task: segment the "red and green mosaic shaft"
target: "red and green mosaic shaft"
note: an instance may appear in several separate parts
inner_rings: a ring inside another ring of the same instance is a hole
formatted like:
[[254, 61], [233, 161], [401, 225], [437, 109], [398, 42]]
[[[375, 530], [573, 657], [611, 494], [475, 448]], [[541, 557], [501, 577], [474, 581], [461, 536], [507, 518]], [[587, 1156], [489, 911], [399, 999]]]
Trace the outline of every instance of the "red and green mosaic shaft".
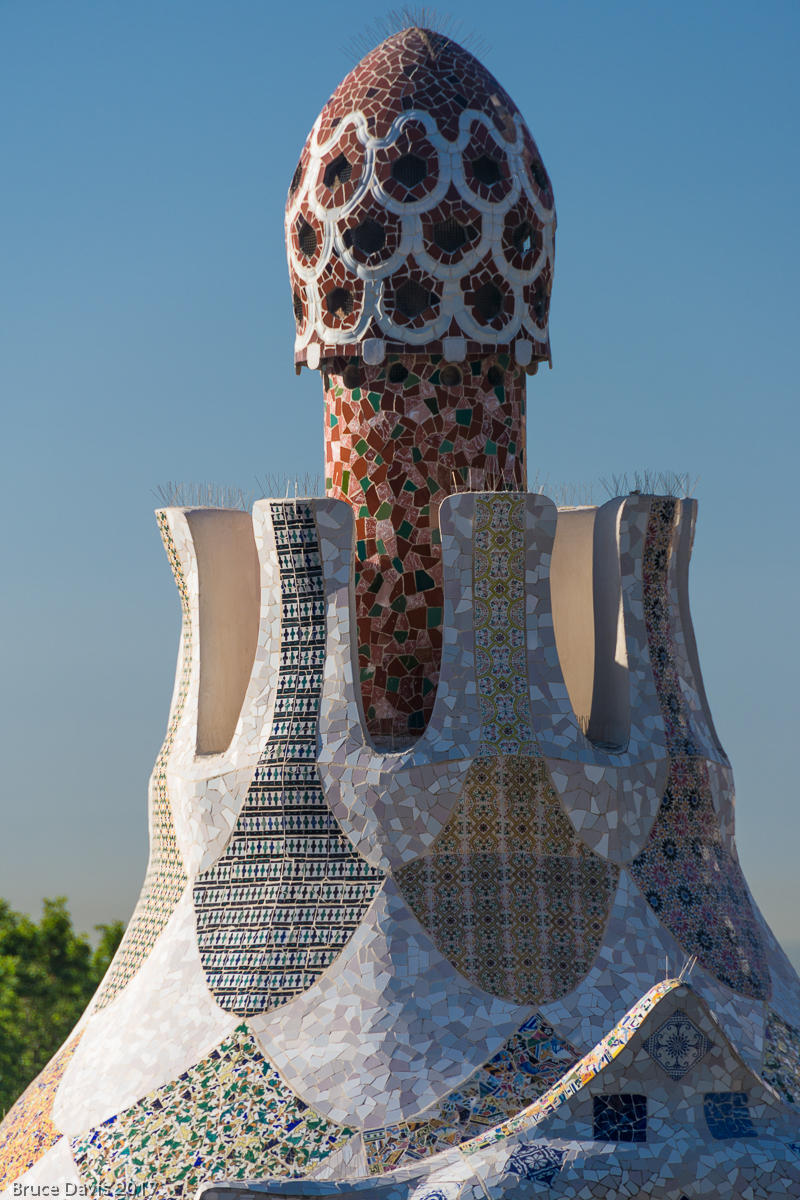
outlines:
[[523, 489], [525, 485], [525, 372], [503, 353], [469, 359], [457, 367], [434, 355], [390, 356], [381, 366], [363, 366], [325, 375], [325, 435], [326, 491], [353, 506], [356, 524], [356, 602], [362, 694], [368, 726], [372, 735], [397, 736], [422, 731], [432, 711], [439, 671], [443, 599], [438, 510], [443, 498], [457, 490]]

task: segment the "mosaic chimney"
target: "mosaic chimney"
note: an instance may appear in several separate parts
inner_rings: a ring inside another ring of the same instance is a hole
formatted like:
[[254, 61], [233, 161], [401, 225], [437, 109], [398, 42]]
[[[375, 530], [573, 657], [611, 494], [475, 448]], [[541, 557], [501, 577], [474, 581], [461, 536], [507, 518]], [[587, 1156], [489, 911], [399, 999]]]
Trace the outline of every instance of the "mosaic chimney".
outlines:
[[373, 736], [399, 737], [422, 733], [433, 709], [441, 651], [443, 594], [438, 512], [442, 499], [457, 490], [525, 489], [525, 377], [550, 358], [548, 321], [556, 223], [552, 187], [534, 139], [510, 95], [474, 56], [441, 33], [411, 27], [382, 42], [355, 67], [326, 103], [306, 142], [288, 191], [286, 240], [296, 328], [295, 364], [321, 371], [325, 400], [325, 470], [327, 494], [350, 503], [356, 520], [356, 590], [361, 688], [368, 729]]
[[77, 1026], [0, 1124], [0, 1199], [79, 1196], [115, 1200], [525, 1200], [542, 1195], [569, 1200], [734, 1198], [800, 1200], [800, 981], [749, 893], [735, 846], [733, 771], [713, 724], [692, 625], [688, 583], [697, 507], [691, 498], [630, 492], [598, 506], [562, 507], [524, 487], [524, 377], [546, 358], [555, 219], [550, 185], [533, 141], [512, 101], [477, 61], [443, 35], [413, 27], [388, 39], [361, 62], [327, 103], [305, 147], [291, 189], [286, 228], [297, 319], [296, 361], [324, 375], [328, 497], [258, 499], [251, 512], [200, 505], [165, 507], [156, 516], [183, 613], [170, 717], [147, 793], [151, 852], [140, 896], [115, 958]]

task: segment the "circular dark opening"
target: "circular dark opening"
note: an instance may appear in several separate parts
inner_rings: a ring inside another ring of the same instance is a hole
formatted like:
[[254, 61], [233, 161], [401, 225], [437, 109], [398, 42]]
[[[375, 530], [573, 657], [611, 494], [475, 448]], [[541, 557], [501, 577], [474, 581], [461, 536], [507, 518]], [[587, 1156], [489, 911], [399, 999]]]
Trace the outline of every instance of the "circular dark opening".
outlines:
[[355, 245], [357, 249], [366, 255], [378, 253], [385, 245], [386, 237], [385, 231], [381, 224], [370, 218], [368, 218], [351, 231], [351, 243]]
[[500, 367], [494, 364], [488, 368], [486, 377], [489, 384], [493, 387], [501, 385], [503, 383], [504, 373]]
[[358, 387], [362, 381], [362, 371], [360, 366], [354, 362], [346, 366], [342, 374], [342, 380], [345, 387], [351, 389]]
[[415, 318], [437, 302], [437, 297], [417, 282], [407, 281], [398, 288], [396, 294], [396, 304], [400, 312], [408, 318]]
[[443, 386], [452, 387], [460, 385], [462, 381], [462, 373], [459, 367], [454, 364], [446, 364], [440, 371], [440, 381]]
[[303, 323], [304, 316], [302, 300], [298, 292], [294, 290], [293, 295], [293, 309], [296, 321], [299, 326]]
[[388, 372], [388, 380], [393, 383], [402, 383], [407, 379], [409, 372], [404, 364], [398, 362], [390, 365]]
[[303, 171], [302, 162], [298, 162], [291, 180], [289, 191], [290, 195], [293, 195], [297, 190], [302, 179]]
[[547, 191], [549, 182], [547, 175], [542, 162], [538, 159], [532, 158], [529, 164], [529, 173], [535, 185], [542, 191]]
[[502, 292], [493, 283], [486, 283], [477, 291], [474, 306], [475, 310], [482, 319], [490, 320], [496, 317], [503, 311], [504, 301]]
[[352, 171], [352, 167], [348, 160], [344, 154], [341, 154], [326, 166], [323, 176], [323, 181], [325, 185], [329, 190], [333, 190], [340, 185], [348, 181], [351, 177]]
[[502, 174], [498, 161], [484, 154], [472, 161], [472, 169], [475, 176], [480, 182], [488, 186], [495, 184], [501, 180]]
[[449, 253], [455, 252], [462, 248], [466, 243], [475, 239], [478, 232], [475, 226], [462, 224], [454, 218], [448, 218], [436, 224], [433, 229], [433, 241], [443, 251]]
[[327, 293], [325, 301], [328, 312], [338, 319], [342, 319], [353, 311], [353, 298], [351, 293], [347, 288], [337, 287]]
[[527, 253], [533, 250], [535, 246], [535, 232], [530, 222], [524, 219], [515, 229], [512, 235], [512, 241], [516, 251], [523, 253]]
[[316, 252], [317, 248], [317, 239], [315, 231], [312, 227], [304, 218], [300, 217], [297, 224], [297, 233], [298, 243], [304, 256], [311, 258]]
[[392, 165], [391, 171], [393, 178], [407, 188], [411, 189], [425, 179], [428, 171], [427, 162], [416, 154], [408, 153], [398, 158]]

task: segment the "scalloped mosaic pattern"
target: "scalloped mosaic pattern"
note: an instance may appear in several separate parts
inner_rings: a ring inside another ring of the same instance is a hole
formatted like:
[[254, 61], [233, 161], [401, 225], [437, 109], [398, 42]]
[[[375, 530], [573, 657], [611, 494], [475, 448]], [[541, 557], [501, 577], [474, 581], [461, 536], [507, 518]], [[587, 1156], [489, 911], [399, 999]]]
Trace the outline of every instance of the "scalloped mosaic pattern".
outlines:
[[301, 1178], [354, 1135], [354, 1129], [327, 1121], [296, 1096], [261, 1053], [245, 1023], [211, 1053], [172, 1082], [153, 1091], [132, 1106], [72, 1142], [73, 1155], [82, 1183], [97, 1195], [146, 1194], [156, 1191], [175, 1200], [191, 1195], [202, 1182], [217, 1179], [241, 1179], [265, 1176]]
[[167, 768], [176, 733], [182, 717], [189, 686], [192, 663], [192, 637], [191, 616], [187, 586], [165, 513], [157, 510], [156, 518], [181, 601], [182, 621], [181, 674], [175, 703], [169, 721], [167, 732], [154, 768], [149, 862], [145, 878], [137, 904], [119, 948], [97, 994], [96, 1007], [103, 1008], [121, 991], [136, 973], [167, 923], [187, 884], [187, 877], [176, 841], [167, 786]]
[[601, 944], [619, 875], [618, 867], [594, 854], [578, 839], [555, 793], [544, 760], [508, 755], [479, 759], [469, 768], [462, 800], [429, 855], [402, 868], [395, 877], [404, 897], [439, 949], [466, 978], [492, 994], [524, 1004], [543, 1003], [561, 997], [573, 989], [589, 971]]
[[[455, 386], [442, 387], [439, 356], [402, 357], [377, 367], [362, 366], [360, 386], [347, 387], [341, 375], [326, 375], [326, 490], [330, 496], [348, 501], [354, 509], [356, 532], [355, 586], [361, 689], [369, 734], [396, 737], [421, 732], [431, 716], [438, 681], [442, 636], [443, 591], [438, 512], [440, 502], [459, 486], [477, 490], [508, 486], [524, 490], [525, 376], [503, 353], [461, 364], [462, 381]], [[402, 367], [406, 378], [393, 380], [393, 367]]]
[[527, 1021], [485, 1065], [471, 1075], [462, 1086], [449, 1094], [418, 1119], [363, 1133], [363, 1141], [370, 1173], [379, 1174], [440, 1152], [474, 1137], [519, 1111], [546, 1091], [581, 1058], [578, 1050], [560, 1037], [542, 1016], [537, 1013]]
[[676, 502], [668, 498], [653, 498], [643, 557], [644, 607], [650, 653], [659, 700], [666, 727], [671, 760], [666, 790], [646, 846], [630, 865], [630, 871], [654, 912], [689, 954], [696, 954], [700, 963], [737, 993], [764, 1000], [770, 995], [770, 980], [763, 938], [755, 917], [741, 868], [724, 845], [712, 797], [706, 759], [698, 757], [672, 653], [667, 575]]
[[286, 214], [287, 255], [297, 329], [295, 358], [312, 364], [374, 338], [440, 352], [444, 338], [460, 337], [472, 353], [523, 339], [533, 359], [549, 357], [548, 314], [554, 255], [555, 215], [551, 185], [534, 141], [513, 100], [475, 57], [441, 33], [411, 27], [392, 36], [369, 53], [342, 82], [323, 109], [306, 142], [290, 186]]
[[0, 1126], [0, 1190], [8, 1187], [38, 1161], [62, 1136], [51, 1120], [53, 1101], [62, 1077], [80, 1041], [79, 1034], [59, 1050], [11, 1108]]
[[788, 1103], [800, 1105], [800, 1030], [782, 1018], [775, 1011], [768, 1008], [763, 1055], [763, 1078], [775, 1088]]
[[209, 988], [223, 1009], [243, 1015], [279, 1007], [311, 986], [347, 944], [384, 878], [361, 857], [342, 833], [325, 800], [316, 765], [316, 738], [325, 650], [325, 599], [316, 528], [311, 507], [283, 503], [271, 505], [281, 584], [281, 655], [272, 727], [226, 851], [194, 884], [199, 950]]

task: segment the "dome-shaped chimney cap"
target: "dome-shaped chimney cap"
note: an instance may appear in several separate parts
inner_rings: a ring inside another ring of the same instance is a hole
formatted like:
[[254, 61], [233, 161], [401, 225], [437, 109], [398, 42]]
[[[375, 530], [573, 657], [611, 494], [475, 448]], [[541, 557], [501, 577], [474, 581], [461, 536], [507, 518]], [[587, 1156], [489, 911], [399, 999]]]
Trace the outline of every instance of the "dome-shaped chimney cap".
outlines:
[[508, 348], [522, 365], [549, 357], [548, 315], [552, 281], [556, 219], [551, 184], [535, 142], [514, 102], [474, 55], [443, 34], [413, 26], [389, 37], [363, 58], [336, 89], [310, 132], [290, 185], [286, 211], [287, 252], [296, 326], [295, 361], [313, 367], [334, 359], [355, 356], [379, 363], [387, 352], [441, 353], [450, 359]]

